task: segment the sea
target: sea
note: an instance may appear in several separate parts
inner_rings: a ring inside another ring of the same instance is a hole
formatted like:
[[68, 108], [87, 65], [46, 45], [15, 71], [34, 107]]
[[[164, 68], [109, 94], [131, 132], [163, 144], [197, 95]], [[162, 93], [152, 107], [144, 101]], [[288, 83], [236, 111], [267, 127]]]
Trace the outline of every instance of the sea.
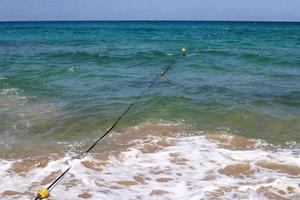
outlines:
[[[163, 200], [257, 199], [261, 200], [274, 199], [300, 199], [300, 23], [262, 22], [166, 21], [69, 21], [63, 22], [0, 22], [0, 199], [34, 199], [39, 188], [48, 186], [70, 165], [71, 170], [51, 189], [49, 199], [58, 200], [88, 199]], [[134, 104], [108, 135], [87, 154], [82, 154], [107, 131], [134, 101]], [[160, 73], [167, 69], [165, 75]]]

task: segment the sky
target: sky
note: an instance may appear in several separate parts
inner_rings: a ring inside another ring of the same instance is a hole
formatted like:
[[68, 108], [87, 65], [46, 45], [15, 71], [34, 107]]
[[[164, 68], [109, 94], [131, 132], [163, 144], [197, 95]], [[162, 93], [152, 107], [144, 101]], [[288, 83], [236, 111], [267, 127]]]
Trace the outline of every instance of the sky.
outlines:
[[222, 20], [245, 21], [300, 21], [300, 0], [0, 0], [0, 21], [49, 21], [53, 20], [57, 21], [62, 20]]

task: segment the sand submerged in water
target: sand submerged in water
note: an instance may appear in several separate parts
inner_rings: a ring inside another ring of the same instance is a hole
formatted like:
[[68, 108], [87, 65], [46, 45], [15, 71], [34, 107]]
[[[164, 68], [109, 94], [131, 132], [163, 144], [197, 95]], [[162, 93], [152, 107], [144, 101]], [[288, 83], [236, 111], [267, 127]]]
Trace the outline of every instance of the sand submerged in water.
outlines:
[[192, 135], [186, 134], [189, 130], [180, 123], [143, 123], [137, 126], [130, 128], [122, 133], [114, 133], [97, 146], [88, 156], [81, 160], [76, 158], [76, 153], [70, 152], [64, 155], [57, 153], [50, 154], [46, 156], [37, 155], [15, 160], [11, 159], [0, 159], [0, 177], [2, 181], [0, 188], [0, 196], [4, 199], [32, 199], [39, 187], [50, 184], [69, 164], [73, 167], [60, 183], [52, 190], [50, 199], [179, 199], [296, 199], [300, 199], [300, 163], [299, 148], [280, 148], [258, 140], [253, 140], [221, 132], [202, 132]]

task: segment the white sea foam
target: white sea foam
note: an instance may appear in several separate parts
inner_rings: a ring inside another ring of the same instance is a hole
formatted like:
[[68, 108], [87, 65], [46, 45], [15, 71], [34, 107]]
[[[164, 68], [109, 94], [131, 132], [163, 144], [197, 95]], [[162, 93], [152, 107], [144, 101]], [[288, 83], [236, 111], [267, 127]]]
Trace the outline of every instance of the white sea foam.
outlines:
[[0, 93], [1, 95], [6, 96], [10, 96], [14, 95], [15, 96], [19, 94], [20, 90], [16, 88], [5, 88], [7, 89], [2, 89]]
[[70, 67], [69, 69], [68, 67], [68, 72], [74, 72], [76, 69], [76, 67]]
[[2, 109], [8, 107], [6, 108], [11, 108], [16, 106], [18, 105], [22, 105], [28, 101], [28, 100], [23, 94], [22, 96], [23, 91], [18, 89], [19, 88], [8, 88], [0, 90], [0, 102], [2, 106]]
[[[36, 164], [24, 174], [14, 172], [12, 167], [16, 161], [1, 160], [0, 165], [0, 176], [2, 184], [0, 186], [0, 194], [10, 190], [22, 193], [14, 195], [6, 195], [5, 199], [32, 199], [32, 195], [38, 188], [43, 180], [53, 172], [67, 168], [68, 164], [72, 166], [71, 170], [64, 178], [51, 192], [51, 199], [61, 199], [68, 200], [81, 198], [102, 199], [182, 199], [269, 199], [275, 198], [300, 199], [300, 187], [299, 183], [300, 177], [300, 153], [293, 153], [289, 148], [278, 151], [273, 148], [268, 148], [269, 144], [260, 144], [255, 141], [255, 145], [250, 147], [244, 145], [243, 149], [238, 148], [242, 146], [225, 146], [222, 142], [232, 140], [233, 136], [222, 135], [215, 141], [205, 135], [197, 136], [164, 137], [154, 136], [132, 142], [134, 145], [117, 153], [90, 154], [82, 160], [75, 159], [69, 154], [60, 159], [52, 158], [44, 168]], [[248, 140], [249, 144], [254, 141]], [[234, 142], [229, 144], [234, 145]]]

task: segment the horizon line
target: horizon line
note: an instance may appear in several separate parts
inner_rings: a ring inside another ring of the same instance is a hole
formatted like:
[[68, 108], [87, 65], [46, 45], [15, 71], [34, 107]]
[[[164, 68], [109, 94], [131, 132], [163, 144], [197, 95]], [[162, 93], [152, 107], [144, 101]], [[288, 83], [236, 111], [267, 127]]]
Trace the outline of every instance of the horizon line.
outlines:
[[82, 19], [84, 20], [0, 20], [0, 23], [9, 23], [28, 22], [238, 22], [266, 23], [300, 23], [300, 21], [283, 21], [273, 20], [275, 21], [269, 20], [138, 20], [132, 20], [128, 19], [124, 20], [120, 19], [110, 19], [96, 20], [92, 20], [86, 19], [88, 20]]

